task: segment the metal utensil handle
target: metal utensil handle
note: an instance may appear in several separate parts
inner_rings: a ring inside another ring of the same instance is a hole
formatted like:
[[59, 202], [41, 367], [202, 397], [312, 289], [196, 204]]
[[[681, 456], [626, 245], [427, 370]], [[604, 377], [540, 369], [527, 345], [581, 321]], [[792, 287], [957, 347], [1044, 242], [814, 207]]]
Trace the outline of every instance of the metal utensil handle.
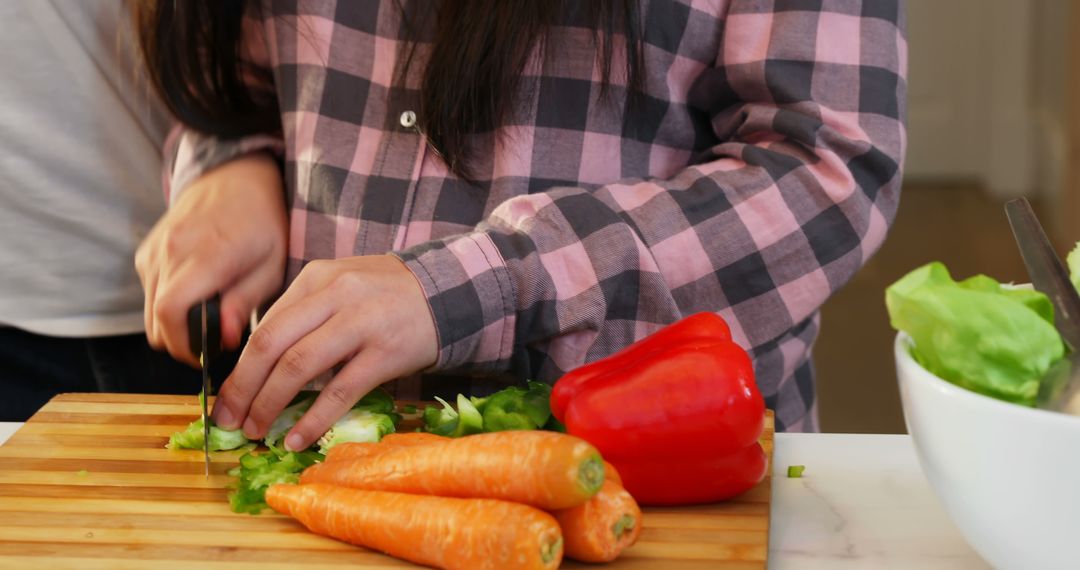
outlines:
[[1057, 255], [1027, 200], [1022, 198], [1006, 202], [1005, 209], [1022, 257], [1035, 288], [1049, 297], [1055, 309], [1055, 324], [1067, 345], [1074, 351], [1080, 350], [1080, 296], [1071, 282], [1064, 265]]

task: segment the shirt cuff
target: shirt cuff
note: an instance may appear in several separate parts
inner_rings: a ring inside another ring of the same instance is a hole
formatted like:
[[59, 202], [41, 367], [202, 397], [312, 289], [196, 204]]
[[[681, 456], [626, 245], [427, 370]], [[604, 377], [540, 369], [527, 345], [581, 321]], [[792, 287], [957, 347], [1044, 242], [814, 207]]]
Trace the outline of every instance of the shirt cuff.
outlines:
[[175, 144], [175, 151], [170, 152], [172, 160], [166, 160], [165, 168], [167, 184], [165, 190], [168, 204], [174, 204], [182, 192], [205, 173], [220, 165], [253, 152], [266, 151], [280, 157], [283, 152], [283, 144], [280, 138], [268, 135], [254, 135], [237, 139], [224, 140], [199, 134], [189, 130], [183, 132]]
[[424, 291], [436, 326], [439, 348], [438, 359], [431, 370], [463, 372], [478, 375], [496, 374], [508, 369], [513, 350], [516, 315], [516, 297], [512, 280], [504, 259], [487, 233], [480, 231], [427, 242], [394, 254], [414, 273]]

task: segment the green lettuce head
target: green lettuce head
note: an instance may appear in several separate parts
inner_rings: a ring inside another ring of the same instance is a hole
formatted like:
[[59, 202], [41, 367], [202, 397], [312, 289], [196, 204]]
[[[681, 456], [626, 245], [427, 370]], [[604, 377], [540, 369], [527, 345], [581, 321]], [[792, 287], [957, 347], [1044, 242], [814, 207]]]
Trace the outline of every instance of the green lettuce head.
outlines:
[[913, 271], [886, 289], [886, 303], [893, 327], [908, 334], [914, 341], [912, 356], [927, 370], [961, 387], [996, 398], [1024, 405], [1034, 405], [1040, 382], [1049, 368], [1065, 354], [1065, 347], [1053, 323], [1053, 306], [1044, 294], [1031, 290], [1006, 288], [993, 279], [981, 275], [959, 282], [954, 281], [944, 265], [934, 262]]

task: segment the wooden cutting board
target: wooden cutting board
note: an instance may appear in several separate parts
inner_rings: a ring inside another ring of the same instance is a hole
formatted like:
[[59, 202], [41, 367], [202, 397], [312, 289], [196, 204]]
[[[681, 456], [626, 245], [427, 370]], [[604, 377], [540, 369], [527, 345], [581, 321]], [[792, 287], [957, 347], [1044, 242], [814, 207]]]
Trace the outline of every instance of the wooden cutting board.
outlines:
[[[205, 479], [202, 451], [169, 451], [164, 448], [170, 434], [197, 418], [200, 412], [196, 397], [111, 394], [61, 394], [49, 402], [0, 448], [0, 568], [156, 569], [257, 567], [318, 569], [350, 567], [367, 569], [415, 567], [409, 563], [310, 533], [291, 519], [270, 512], [257, 516], [231, 513], [226, 500], [227, 471], [237, 463], [239, 452], [214, 452], [210, 480]], [[758, 487], [733, 500], [715, 505], [680, 508], [646, 508], [641, 539], [617, 561], [603, 567], [613, 569], [674, 568], [762, 569], [767, 563], [771, 479], [767, 477]], [[771, 415], [763, 440], [767, 453], [772, 457], [773, 431]], [[562, 568], [594, 568], [598, 566], [565, 561]]]

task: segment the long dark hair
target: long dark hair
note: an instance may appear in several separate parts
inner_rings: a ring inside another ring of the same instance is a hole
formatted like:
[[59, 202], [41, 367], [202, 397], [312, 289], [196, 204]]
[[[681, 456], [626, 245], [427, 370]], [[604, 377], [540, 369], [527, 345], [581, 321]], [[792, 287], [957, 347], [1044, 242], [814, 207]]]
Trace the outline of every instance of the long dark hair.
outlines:
[[[422, 80], [419, 124], [428, 140], [456, 174], [468, 178], [471, 155], [469, 135], [491, 131], [503, 124], [514, 110], [522, 73], [536, 49], [544, 54], [551, 27], [565, 20], [592, 30], [602, 77], [600, 96], [608, 93], [613, 73], [625, 72], [626, 104], [632, 104], [643, 83], [639, 0], [441, 0], [436, 11], [433, 41]], [[257, 15], [258, 1], [250, 5], [244, 0], [142, 0], [134, 3], [133, 14], [149, 79], [173, 114], [187, 126], [205, 133], [227, 138], [280, 131], [280, 115], [273, 92], [271, 71], [253, 64], [243, 49], [242, 35], [244, 14]], [[625, 70], [612, 69], [617, 34], [625, 38]], [[411, 19], [398, 1], [407, 30], [416, 38], [424, 19]], [[411, 65], [416, 44], [413, 40], [405, 70]]]

